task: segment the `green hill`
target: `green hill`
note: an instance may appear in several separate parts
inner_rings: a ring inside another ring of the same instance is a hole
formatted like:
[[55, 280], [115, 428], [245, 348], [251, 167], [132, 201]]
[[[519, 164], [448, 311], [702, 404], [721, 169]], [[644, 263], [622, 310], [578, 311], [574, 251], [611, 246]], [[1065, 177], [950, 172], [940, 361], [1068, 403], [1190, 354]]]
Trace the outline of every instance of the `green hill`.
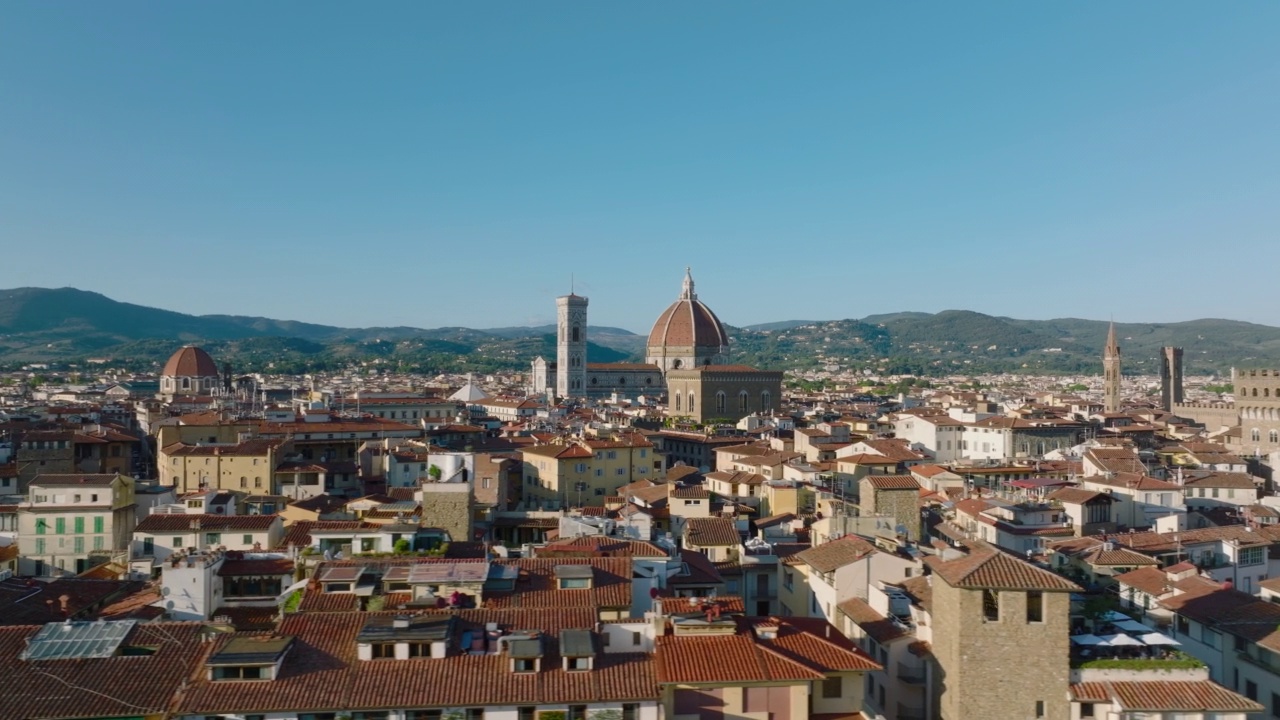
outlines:
[[[290, 372], [338, 368], [360, 362], [419, 372], [524, 370], [535, 356], [554, 357], [553, 326], [480, 330], [458, 327], [427, 329], [408, 327], [347, 328], [258, 317], [222, 315], [196, 316], [112, 300], [102, 294], [72, 289], [19, 288], [0, 291], [0, 366], [101, 357], [141, 368], [163, 362], [179, 343], [198, 343], [239, 369]], [[1023, 320], [950, 309], [939, 313], [906, 312], [835, 321], [783, 321], [730, 329], [734, 361], [770, 368], [803, 369], [831, 364], [927, 374], [1000, 372], [1097, 373], [1108, 323], [1084, 319]], [[1280, 367], [1280, 328], [1224, 319], [1203, 319], [1174, 323], [1117, 323], [1126, 373], [1155, 373], [1161, 346], [1174, 345], [1184, 347], [1187, 373], [1224, 372], [1231, 367]], [[590, 327], [588, 357], [592, 363], [641, 360], [646, 338], [621, 328]]]

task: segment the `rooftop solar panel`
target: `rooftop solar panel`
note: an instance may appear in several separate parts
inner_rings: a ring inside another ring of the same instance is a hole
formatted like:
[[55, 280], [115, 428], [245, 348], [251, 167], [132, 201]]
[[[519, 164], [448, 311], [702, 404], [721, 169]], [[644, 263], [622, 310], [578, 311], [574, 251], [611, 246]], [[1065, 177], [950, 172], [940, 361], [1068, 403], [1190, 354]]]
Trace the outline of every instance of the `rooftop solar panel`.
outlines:
[[136, 624], [135, 620], [116, 621], [48, 623], [31, 638], [26, 649], [21, 653], [20, 659], [27, 660], [80, 659], [112, 657]]

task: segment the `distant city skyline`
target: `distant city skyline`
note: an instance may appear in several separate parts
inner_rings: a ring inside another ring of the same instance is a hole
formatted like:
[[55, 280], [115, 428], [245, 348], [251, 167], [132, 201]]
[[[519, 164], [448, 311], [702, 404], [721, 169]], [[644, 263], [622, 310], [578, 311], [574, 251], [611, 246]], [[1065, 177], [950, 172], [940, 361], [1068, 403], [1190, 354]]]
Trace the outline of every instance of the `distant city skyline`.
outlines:
[[1117, 6], [995, 3], [908, 5], [705, 3], [495, 5], [287, 3], [122, 4], [12, 4], [0, 8], [0, 258], [0, 286], [78, 287], [123, 301], [187, 313], [253, 315], [350, 327], [384, 325], [493, 327], [548, 324], [570, 283], [591, 299], [591, 322], [646, 333], [655, 316], [678, 296], [685, 266], [692, 266], [700, 296], [730, 325], [959, 309], [1027, 319], [1070, 318], [1165, 323], [1213, 316], [1280, 326], [1267, 269], [1280, 263], [1279, 165], [1280, 59], [1274, 40], [1280, 5], [1135, 2]]

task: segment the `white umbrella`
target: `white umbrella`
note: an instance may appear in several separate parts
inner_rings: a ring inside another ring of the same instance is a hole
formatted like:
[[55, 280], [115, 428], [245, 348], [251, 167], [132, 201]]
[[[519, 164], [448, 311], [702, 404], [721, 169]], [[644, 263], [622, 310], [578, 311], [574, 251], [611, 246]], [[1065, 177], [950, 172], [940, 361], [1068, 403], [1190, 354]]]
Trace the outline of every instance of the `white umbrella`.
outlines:
[[1102, 641], [1101, 645], [1108, 647], [1143, 646], [1143, 643], [1132, 637], [1123, 633], [1119, 633], [1114, 635], [1100, 636]]
[[1142, 624], [1135, 621], [1126, 619], [1126, 620], [1117, 621], [1113, 623], [1116, 627], [1129, 632], [1142, 633], [1149, 632], [1150, 628]]
[[1095, 635], [1086, 633], [1087, 634], [1075, 635], [1070, 637], [1071, 642], [1078, 645], [1087, 646], [1100, 645], [1103, 641], [1101, 638]]
[[1181, 646], [1180, 642], [1168, 636], [1158, 632], [1149, 632], [1138, 637], [1140, 641], [1149, 646]]

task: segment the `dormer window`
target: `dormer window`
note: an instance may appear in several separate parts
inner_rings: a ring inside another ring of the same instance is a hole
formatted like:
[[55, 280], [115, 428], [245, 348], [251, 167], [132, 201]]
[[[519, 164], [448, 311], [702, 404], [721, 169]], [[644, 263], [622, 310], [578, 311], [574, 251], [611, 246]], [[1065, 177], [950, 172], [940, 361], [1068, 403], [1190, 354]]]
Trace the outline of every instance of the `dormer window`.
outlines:
[[511, 639], [507, 641], [508, 654], [510, 658], [512, 671], [519, 673], [531, 673], [540, 671], [540, 662], [543, 654], [541, 637], [536, 635], [529, 635]]
[[587, 671], [592, 669], [595, 652], [593, 633], [589, 630], [583, 629], [567, 629], [560, 632], [560, 651], [563, 663], [562, 668], [567, 671]]
[[208, 679], [212, 681], [252, 681], [271, 680], [276, 678], [283, 660], [295, 640], [291, 636], [282, 637], [246, 637], [234, 638], [225, 644], [221, 649], [211, 656], [206, 664]]
[[579, 589], [589, 589], [593, 587], [593, 579], [594, 573], [591, 565], [559, 565], [554, 568], [554, 572], [557, 579], [557, 587], [562, 590]]
[[445, 658], [448, 653], [448, 644], [453, 632], [453, 618], [443, 616], [412, 616], [403, 615], [394, 617], [376, 616], [368, 618], [357, 636], [357, 657], [361, 660], [394, 659], [406, 659], [418, 657]]

